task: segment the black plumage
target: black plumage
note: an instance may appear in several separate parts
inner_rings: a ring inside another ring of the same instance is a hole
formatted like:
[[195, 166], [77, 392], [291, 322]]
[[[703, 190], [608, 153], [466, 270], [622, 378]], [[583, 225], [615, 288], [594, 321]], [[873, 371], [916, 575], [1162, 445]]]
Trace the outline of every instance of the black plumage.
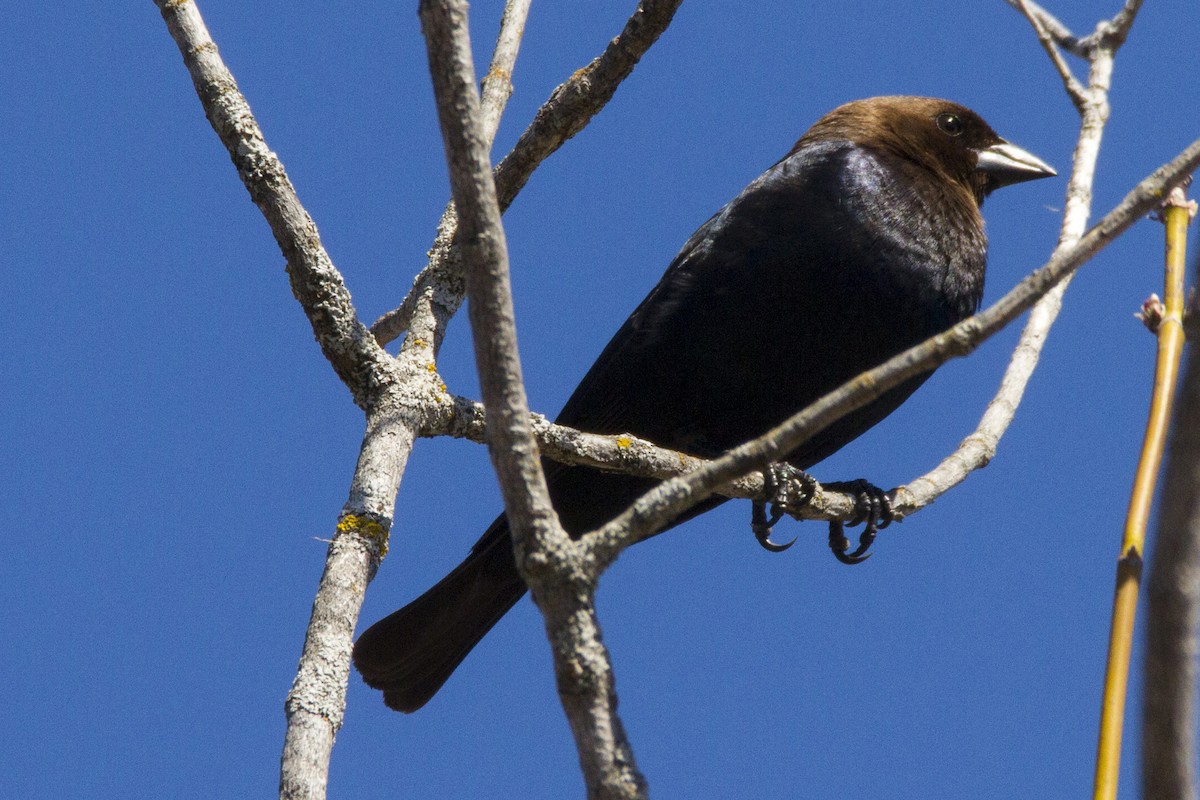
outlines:
[[[760, 434], [844, 382], [975, 312], [982, 296], [987, 245], [980, 209], [984, 196], [999, 186], [1055, 174], [1045, 163], [1003, 140], [972, 110], [944, 100], [913, 97], [880, 97], [846, 104], [820, 119], [787, 154], [695, 232], [655, 287], [611, 340], [563, 408], [557, 422], [600, 434], [630, 433], [670, 448], [709, 458]], [[515, 568], [507, 521], [501, 515], [460, 565], [423, 596], [369, 628], [354, 646], [354, 661], [367, 684], [383, 690], [387, 706], [410, 713], [426, 703], [472, 648], [527, 589]], [[653, 485], [654, 481], [545, 462], [551, 495], [566, 531], [577, 535], [605, 523]], [[912, 379], [834, 424], [789, 455], [788, 461], [803, 470], [828, 456], [892, 412], [929, 376]], [[688, 517], [723, 501], [715, 497]]]

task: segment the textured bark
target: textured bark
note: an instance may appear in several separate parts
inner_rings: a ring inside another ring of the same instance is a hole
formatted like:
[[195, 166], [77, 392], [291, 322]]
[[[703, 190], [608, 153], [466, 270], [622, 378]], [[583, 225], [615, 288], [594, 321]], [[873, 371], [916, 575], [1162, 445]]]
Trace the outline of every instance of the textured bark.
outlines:
[[560, 696], [575, 738], [589, 798], [644, 798], [645, 786], [617, 715], [613, 676], [596, 620], [593, 598], [598, 573], [563, 530], [552, 507], [530, 421], [518, 354], [504, 234], [481, 120], [470, 47], [464, 0], [425, 0], [420, 7], [459, 226], [476, 359], [487, 414], [486, 431], [489, 449], [500, 484], [519, 566], [544, 616], [553, 651]]

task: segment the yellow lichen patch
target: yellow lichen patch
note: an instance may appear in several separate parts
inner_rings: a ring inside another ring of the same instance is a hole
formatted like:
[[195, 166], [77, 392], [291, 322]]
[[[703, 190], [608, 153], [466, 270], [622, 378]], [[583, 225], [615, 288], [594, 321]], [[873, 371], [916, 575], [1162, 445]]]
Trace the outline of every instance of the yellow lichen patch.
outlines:
[[624, 449], [629, 448], [632, 444], [632, 438], [626, 435], [621, 435], [616, 439], [616, 443], [619, 448]]
[[380, 549], [380, 559], [387, 553], [387, 536], [388, 532], [384, 525], [371, 517], [348, 514], [338, 521], [337, 530], [339, 534], [357, 533], [375, 541]]

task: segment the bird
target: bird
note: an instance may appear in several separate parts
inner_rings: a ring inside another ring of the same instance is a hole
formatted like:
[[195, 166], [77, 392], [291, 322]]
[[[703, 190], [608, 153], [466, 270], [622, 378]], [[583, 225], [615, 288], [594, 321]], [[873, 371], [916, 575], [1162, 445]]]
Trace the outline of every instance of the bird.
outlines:
[[[997, 188], [1057, 174], [1048, 164], [998, 135], [976, 112], [954, 102], [928, 97], [886, 96], [848, 102], [823, 116], [775, 163], [691, 235], [656, 285], [614, 335], [563, 407], [556, 422], [596, 434], [631, 434], [671, 449], [708, 459], [761, 434], [846, 381], [975, 313], [982, 299], [987, 246], [981, 207], [985, 197]], [[355, 643], [352, 660], [367, 685], [381, 690], [386, 706], [409, 714], [427, 704], [471, 650], [527, 590], [515, 564], [509, 528], [503, 514], [484, 533], [462, 563], [417, 599], [368, 628]], [[576, 537], [609, 521], [655, 484], [654, 480], [543, 461], [551, 498], [565, 531]], [[787, 464], [806, 471], [893, 412], [928, 376], [910, 379], [831, 425], [787, 455]], [[669, 528], [724, 501], [715, 496], [663, 528]]]

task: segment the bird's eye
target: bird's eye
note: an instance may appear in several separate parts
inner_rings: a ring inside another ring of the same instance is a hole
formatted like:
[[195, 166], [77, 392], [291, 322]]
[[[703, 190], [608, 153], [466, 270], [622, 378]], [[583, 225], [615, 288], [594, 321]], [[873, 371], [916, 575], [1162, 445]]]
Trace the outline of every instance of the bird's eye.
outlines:
[[936, 122], [940, 130], [950, 136], [956, 137], [962, 134], [964, 130], [964, 126], [960, 117], [956, 114], [947, 112], [940, 114], [936, 117]]

